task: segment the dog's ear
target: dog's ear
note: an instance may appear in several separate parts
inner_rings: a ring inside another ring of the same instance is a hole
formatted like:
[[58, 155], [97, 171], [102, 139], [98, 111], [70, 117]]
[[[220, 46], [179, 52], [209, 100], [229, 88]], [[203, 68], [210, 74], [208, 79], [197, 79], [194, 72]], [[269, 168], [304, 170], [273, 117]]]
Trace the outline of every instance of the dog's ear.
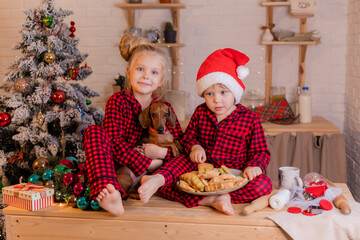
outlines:
[[142, 127], [145, 129], [149, 127], [151, 123], [150, 115], [149, 111], [150, 113], [150, 106], [146, 108], [140, 113], [139, 117], [139, 121]]
[[168, 107], [168, 111], [169, 117], [168, 116], [167, 121], [172, 129], [173, 127], [174, 129], [176, 122], [176, 116], [172, 110], [171, 111], [170, 107]]

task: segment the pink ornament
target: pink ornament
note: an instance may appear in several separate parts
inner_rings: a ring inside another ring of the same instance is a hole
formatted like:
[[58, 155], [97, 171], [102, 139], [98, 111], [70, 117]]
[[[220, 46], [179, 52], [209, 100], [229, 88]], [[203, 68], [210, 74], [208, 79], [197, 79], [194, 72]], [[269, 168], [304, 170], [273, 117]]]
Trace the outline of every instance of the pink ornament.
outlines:
[[68, 167], [70, 169], [74, 169], [74, 164], [71, 160], [67, 159], [64, 159], [60, 161], [59, 164], [60, 165], [64, 165]]
[[84, 187], [82, 183], [81, 182], [77, 182], [76, 184], [75, 182], [74, 189], [74, 194], [79, 195], [81, 195], [84, 191]]
[[65, 174], [63, 178], [63, 181], [65, 185], [67, 185], [71, 184], [74, 180], [74, 174], [71, 172], [69, 172]]

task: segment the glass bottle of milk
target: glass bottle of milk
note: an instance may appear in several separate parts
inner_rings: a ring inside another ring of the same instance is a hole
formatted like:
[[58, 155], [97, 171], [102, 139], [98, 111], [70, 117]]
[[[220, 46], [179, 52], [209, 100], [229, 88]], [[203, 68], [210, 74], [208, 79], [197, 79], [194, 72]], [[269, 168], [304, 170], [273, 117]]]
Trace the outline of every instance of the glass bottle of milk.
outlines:
[[312, 100], [310, 92], [309, 87], [302, 87], [301, 92], [299, 98], [299, 103], [300, 123], [311, 123], [312, 121]]

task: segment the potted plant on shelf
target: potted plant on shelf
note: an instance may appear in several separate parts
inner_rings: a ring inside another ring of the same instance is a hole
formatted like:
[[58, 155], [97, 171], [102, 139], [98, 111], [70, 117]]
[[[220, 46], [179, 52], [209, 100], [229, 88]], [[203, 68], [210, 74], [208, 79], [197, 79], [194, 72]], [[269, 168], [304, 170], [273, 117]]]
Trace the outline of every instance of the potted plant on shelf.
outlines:
[[113, 84], [113, 89], [114, 93], [121, 91], [125, 89], [125, 84], [126, 80], [125, 76], [124, 76], [120, 74], [118, 74], [117, 78], [113, 79], [115, 80], [115, 84]]
[[175, 43], [176, 41], [176, 34], [177, 32], [175, 31], [173, 26], [171, 22], [166, 22], [165, 27], [164, 33], [165, 43]]

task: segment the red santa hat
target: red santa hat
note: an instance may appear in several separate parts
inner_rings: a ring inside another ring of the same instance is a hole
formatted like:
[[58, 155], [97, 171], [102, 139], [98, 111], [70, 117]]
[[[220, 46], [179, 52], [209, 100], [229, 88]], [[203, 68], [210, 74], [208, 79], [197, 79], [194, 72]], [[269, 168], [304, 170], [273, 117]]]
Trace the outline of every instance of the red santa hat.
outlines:
[[199, 96], [203, 97], [203, 92], [208, 88], [214, 84], [220, 83], [226, 86], [234, 95], [236, 104], [239, 103], [242, 95], [245, 90], [245, 87], [242, 81], [247, 77], [249, 73], [249, 69], [244, 66], [249, 60], [249, 57], [244, 54], [240, 52], [230, 48], [217, 50], [207, 57], [200, 67], [197, 76], [197, 87]]

